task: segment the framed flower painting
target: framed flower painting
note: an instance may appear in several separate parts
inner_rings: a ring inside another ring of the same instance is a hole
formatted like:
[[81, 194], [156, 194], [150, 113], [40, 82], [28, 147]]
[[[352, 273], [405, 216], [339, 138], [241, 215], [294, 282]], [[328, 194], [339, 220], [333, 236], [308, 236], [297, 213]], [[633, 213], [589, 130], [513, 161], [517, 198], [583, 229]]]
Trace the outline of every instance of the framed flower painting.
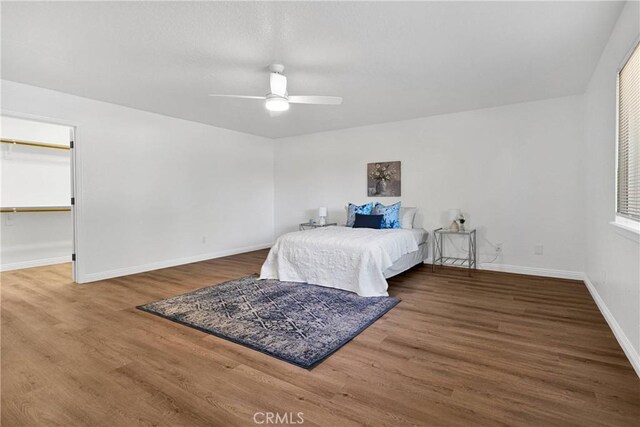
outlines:
[[369, 197], [397, 197], [401, 196], [401, 161], [391, 161], [388, 162], [367, 163], [367, 192]]

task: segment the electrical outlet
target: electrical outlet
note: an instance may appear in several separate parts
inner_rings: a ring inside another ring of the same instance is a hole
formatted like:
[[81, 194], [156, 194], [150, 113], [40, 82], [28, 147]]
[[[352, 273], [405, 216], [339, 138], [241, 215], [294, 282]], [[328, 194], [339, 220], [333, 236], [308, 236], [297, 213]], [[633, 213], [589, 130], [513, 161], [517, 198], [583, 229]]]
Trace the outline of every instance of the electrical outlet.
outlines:
[[495, 249], [496, 253], [502, 253], [503, 249], [503, 244], [501, 243], [496, 243], [495, 245]]
[[537, 255], [543, 255], [544, 248], [543, 245], [539, 244], [534, 246], [534, 253]]

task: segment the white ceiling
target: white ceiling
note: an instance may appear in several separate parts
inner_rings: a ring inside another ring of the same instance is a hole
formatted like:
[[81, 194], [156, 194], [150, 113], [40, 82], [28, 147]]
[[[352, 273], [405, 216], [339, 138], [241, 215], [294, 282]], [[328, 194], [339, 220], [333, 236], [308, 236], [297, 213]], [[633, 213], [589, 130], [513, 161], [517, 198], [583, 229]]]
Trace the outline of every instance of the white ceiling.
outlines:
[[[275, 138], [574, 94], [583, 92], [622, 7], [621, 2], [348, 2], [217, 2], [2, 2], [2, 78], [226, 128]], [[293, 105], [288, 113], [272, 119], [260, 101], [210, 98], [207, 93], [263, 95], [268, 91], [267, 65], [276, 61], [285, 64], [291, 95], [335, 95], [345, 97], [342, 106]]]

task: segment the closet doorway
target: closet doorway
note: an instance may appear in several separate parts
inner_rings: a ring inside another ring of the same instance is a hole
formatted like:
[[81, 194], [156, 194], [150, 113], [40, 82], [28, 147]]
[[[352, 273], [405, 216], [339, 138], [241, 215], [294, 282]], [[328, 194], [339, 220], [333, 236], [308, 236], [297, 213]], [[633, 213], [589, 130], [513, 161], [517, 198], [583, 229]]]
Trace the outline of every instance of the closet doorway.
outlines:
[[2, 219], [0, 241], [0, 269], [4, 271], [58, 264], [69, 263], [69, 279], [76, 281], [76, 222], [74, 172], [75, 126], [45, 119], [37, 119], [3, 112], [0, 118], [1, 154], [0, 168], [1, 178], [0, 201]]

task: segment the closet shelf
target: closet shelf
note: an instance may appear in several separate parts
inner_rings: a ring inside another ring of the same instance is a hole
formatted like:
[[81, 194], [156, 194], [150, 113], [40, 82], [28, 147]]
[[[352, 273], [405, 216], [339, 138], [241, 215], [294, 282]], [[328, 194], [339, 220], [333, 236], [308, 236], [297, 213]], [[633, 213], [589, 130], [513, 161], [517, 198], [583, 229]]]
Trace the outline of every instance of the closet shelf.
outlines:
[[47, 206], [45, 207], [4, 207], [0, 208], [0, 213], [15, 213], [36, 212], [62, 212], [71, 211], [71, 206]]
[[19, 140], [2, 138], [0, 140], [1, 143], [30, 146], [48, 148], [66, 150], [70, 150], [72, 147], [62, 145], [52, 144], [39, 142]]

